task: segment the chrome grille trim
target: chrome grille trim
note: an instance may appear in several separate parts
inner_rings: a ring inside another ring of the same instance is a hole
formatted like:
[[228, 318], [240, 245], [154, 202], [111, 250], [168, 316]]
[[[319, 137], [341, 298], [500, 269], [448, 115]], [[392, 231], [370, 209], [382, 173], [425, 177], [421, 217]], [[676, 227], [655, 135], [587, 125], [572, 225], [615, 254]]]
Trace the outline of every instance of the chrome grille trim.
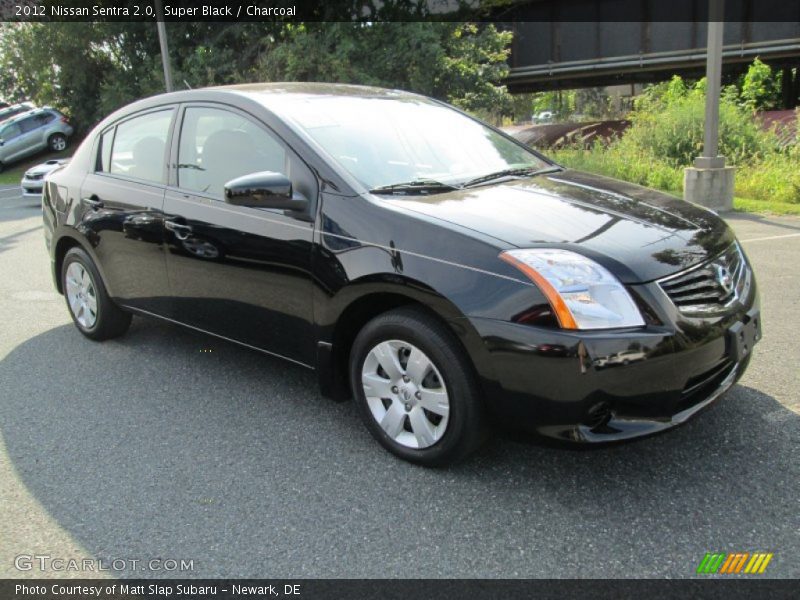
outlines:
[[734, 242], [723, 252], [709, 261], [658, 281], [659, 285], [680, 312], [686, 314], [710, 314], [722, 312], [746, 294], [750, 277], [745, 258], [737, 242]]

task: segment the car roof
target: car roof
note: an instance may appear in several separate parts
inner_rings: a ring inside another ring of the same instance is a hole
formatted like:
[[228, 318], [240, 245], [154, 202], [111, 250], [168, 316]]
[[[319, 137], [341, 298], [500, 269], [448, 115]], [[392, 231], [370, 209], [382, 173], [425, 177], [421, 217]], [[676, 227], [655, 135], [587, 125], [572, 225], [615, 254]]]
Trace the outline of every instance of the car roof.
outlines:
[[266, 97], [273, 96], [343, 96], [367, 98], [404, 96], [409, 97], [417, 97], [416, 94], [400, 90], [358, 85], [331, 83], [309, 82], [265, 82], [212, 87], [204, 89], [247, 93], [250, 96], [262, 96]]
[[0, 108], [0, 115], [5, 113], [14, 111], [23, 108], [29, 110], [35, 108], [34, 104], [29, 102], [20, 103], [11, 105], [6, 107]]
[[18, 114], [4, 121], [6, 125], [18, 122], [27, 118], [33, 116], [47, 112], [52, 112], [56, 110], [50, 107], [37, 107]]
[[204, 88], [211, 92], [226, 92], [245, 97], [258, 103], [274, 113], [281, 114], [286, 106], [301, 101], [326, 98], [414, 100], [428, 102], [433, 100], [417, 94], [401, 90], [358, 85], [330, 83], [304, 82], [282, 82], [278, 83], [254, 83]]

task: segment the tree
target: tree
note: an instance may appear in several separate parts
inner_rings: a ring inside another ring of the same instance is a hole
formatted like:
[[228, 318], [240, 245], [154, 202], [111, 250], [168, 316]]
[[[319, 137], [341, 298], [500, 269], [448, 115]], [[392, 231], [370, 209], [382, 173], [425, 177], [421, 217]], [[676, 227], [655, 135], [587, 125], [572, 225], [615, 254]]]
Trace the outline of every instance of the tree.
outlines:
[[742, 79], [741, 90], [742, 105], [750, 111], [765, 110], [772, 109], [779, 105], [781, 92], [780, 73], [775, 74], [769, 66], [756, 58]]
[[[499, 31], [492, 25], [425, 22], [257, 23], [230, 23], [180, 22], [166, 24], [175, 83], [197, 87], [263, 80], [331, 81], [400, 88], [437, 97], [484, 116], [506, 114], [510, 109], [510, 96], [501, 81], [508, 71], [507, 60], [512, 33]], [[111, 111], [138, 98], [163, 91], [160, 51], [154, 23], [28, 23], [2, 24], [0, 32], [0, 93], [10, 100], [27, 99], [66, 110], [80, 130], [85, 130]]]
[[0, 91], [10, 101], [33, 100], [42, 105], [51, 105], [67, 111], [77, 123], [93, 122], [98, 112], [103, 78], [110, 65], [109, 57], [102, 49], [103, 38], [94, 23], [63, 23], [55, 24], [31, 23], [4, 24], [2, 50], [0, 54]]
[[492, 25], [482, 26], [466, 23], [400, 22], [312, 23], [286, 26], [281, 33], [281, 38], [266, 52], [256, 71], [261, 79], [274, 80], [324, 81], [361, 84], [403, 89], [436, 97], [471, 111], [487, 115], [505, 114], [510, 111], [510, 96], [500, 80], [508, 74], [507, 60], [512, 33], [499, 31]]

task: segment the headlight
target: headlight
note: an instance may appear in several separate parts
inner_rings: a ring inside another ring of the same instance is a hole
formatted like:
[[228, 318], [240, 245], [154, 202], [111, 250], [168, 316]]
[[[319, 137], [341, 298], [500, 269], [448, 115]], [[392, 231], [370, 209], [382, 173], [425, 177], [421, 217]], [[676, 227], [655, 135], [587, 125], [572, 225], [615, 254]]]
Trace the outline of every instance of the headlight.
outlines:
[[606, 269], [592, 260], [571, 251], [556, 249], [522, 249], [505, 251], [499, 257], [520, 270], [540, 288], [550, 303], [563, 329], [595, 329], [643, 326], [644, 320], [630, 295], [621, 283]]

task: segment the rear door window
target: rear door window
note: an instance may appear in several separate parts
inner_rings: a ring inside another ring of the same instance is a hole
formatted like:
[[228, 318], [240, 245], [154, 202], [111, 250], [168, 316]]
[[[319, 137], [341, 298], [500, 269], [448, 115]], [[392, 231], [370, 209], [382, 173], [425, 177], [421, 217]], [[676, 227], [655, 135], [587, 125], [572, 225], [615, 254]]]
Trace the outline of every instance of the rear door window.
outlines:
[[18, 123], [22, 133], [27, 133], [41, 126], [38, 121], [36, 117], [29, 117], [19, 121]]
[[166, 148], [173, 112], [173, 108], [149, 113], [129, 119], [117, 126], [108, 166], [108, 172], [156, 183], [163, 183], [166, 163]]
[[110, 172], [111, 154], [114, 135], [116, 128], [112, 128], [104, 132], [100, 137], [98, 159], [96, 170], [103, 172]]

